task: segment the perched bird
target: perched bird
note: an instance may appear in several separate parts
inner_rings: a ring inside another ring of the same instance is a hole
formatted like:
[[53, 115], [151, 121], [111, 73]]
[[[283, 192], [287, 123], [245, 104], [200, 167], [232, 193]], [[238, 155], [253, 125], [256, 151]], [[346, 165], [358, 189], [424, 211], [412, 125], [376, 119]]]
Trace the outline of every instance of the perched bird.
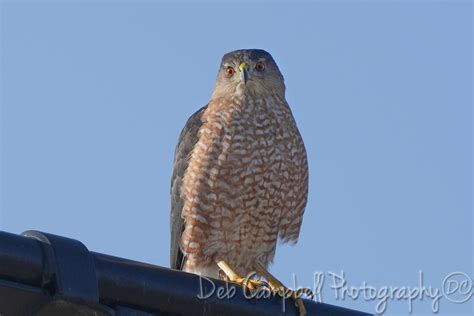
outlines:
[[258, 49], [243, 49], [224, 54], [218, 73], [216, 82], [209, 103], [191, 116], [182, 131], [176, 148], [171, 183], [171, 267], [177, 269], [218, 279], [220, 268], [234, 281], [242, 281], [239, 277], [257, 269], [266, 270], [274, 258], [277, 240], [296, 243], [299, 235], [308, 194], [308, 171], [306, 150], [289, 106], [285, 99], [285, 88], [283, 76], [273, 58], [268, 52]]

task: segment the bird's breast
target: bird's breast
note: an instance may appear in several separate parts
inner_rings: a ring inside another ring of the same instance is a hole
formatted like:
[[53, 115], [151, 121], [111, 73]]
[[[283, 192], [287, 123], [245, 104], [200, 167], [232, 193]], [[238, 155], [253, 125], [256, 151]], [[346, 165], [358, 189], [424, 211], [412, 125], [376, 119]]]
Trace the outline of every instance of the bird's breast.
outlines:
[[[186, 223], [182, 241], [183, 250], [188, 253], [219, 253], [230, 251], [233, 245], [254, 249], [256, 253], [273, 253], [275, 246], [280, 216], [285, 209], [288, 198], [291, 194], [293, 184], [289, 181], [291, 174], [298, 174], [296, 159], [299, 137], [290, 111], [285, 101], [281, 102], [276, 98], [256, 100], [222, 99], [211, 102], [202, 117], [203, 124], [199, 132], [199, 137], [190, 157], [188, 167], [185, 173], [181, 193], [184, 204], [182, 215]], [[205, 246], [199, 241], [206, 240]]]

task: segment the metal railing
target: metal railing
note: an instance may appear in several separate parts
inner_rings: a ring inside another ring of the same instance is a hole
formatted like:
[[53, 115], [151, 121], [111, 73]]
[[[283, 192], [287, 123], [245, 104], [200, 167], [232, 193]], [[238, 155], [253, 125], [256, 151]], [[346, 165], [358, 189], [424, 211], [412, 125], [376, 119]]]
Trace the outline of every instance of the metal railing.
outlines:
[[[35, 315], [44, 316], [69, 315], [125, 316], [154, 315], [222, 315], [226, 316], [243, 315], [299, 315], [291, 300], [284, 300], [277, 296], [263, 299], [249, 298], [238, 286], [218, 280], [204, 280], [196, 275], [161, 267], [89, 251], [80, 241], [35, 231], [28, 231], [20, 235], [0, 232], [0, 316]], [[308, 315], [327, 316], [370, 315], [364, 313], [308, 300], [304, 300]]]

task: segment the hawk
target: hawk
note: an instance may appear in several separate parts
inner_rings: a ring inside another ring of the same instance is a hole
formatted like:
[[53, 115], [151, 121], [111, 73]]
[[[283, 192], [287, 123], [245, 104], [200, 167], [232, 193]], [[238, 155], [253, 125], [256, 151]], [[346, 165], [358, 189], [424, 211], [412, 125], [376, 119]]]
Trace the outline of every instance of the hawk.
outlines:
[[211, 277], [219, 278], [221, 268], [233, 282], [242, 280], [241, 276], [255, 270], [265, 273], [274, 258], [277, 241], [297, 243], [308, 195], [308, 168], [306, 150], [290, 108], [285, 99], [285, 86], [283, 77], [275, 61], [268, 52], [258, 49], [245, 49], [231, 52], [223, 56], [210, 101], [190, 117], [180, 135], [175, 153], [171, 185], [171, 268]]

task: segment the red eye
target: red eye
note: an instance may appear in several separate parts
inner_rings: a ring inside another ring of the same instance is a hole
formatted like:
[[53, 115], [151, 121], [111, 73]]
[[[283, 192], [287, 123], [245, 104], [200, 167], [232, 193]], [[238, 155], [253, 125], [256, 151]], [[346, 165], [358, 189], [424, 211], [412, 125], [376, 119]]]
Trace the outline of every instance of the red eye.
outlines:
[[265, 64], [262, 62], [257, 62], [255, 68], [256, 70], [261, 72], [262, 71], [265, 69]]
[[235, 71], [233, 67], [229, 66], [228, 68], [227, 66], [226, 73], [228, 77], [232, 77], [235, 73]]

